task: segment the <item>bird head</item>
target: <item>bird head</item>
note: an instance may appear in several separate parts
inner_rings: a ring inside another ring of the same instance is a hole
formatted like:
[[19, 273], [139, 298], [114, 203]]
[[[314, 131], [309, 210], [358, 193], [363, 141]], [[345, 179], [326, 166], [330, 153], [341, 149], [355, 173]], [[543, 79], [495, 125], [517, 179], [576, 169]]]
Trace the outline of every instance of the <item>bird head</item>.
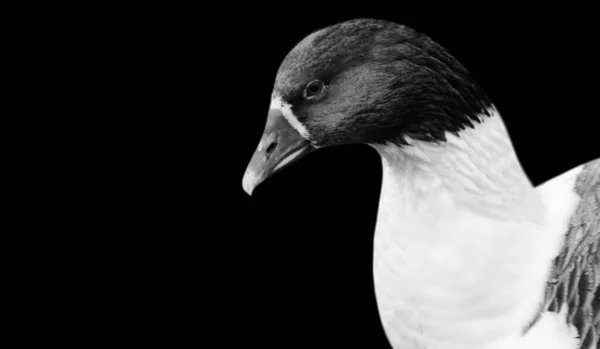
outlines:
[[264, 133], [244, 175], [243, 186], [248, 195], [258, 185], [273, 174], [305, 155], [319, 148], [348, 144], [364, 143], [373, 145], [392, 143], [398, 146], [408, 146], [405, 137], [431, 142], [444, 142], [447, 131], [454, 134], [467, 127], [472, 127], [492, 103], [463, 66], [443, 48], [425, 35], [405, 26], [386, 21], [370, 19], [357, 19], [336, 24], [317, 31], [307, 36], [291, 50], [280, 65], [275, 81]]

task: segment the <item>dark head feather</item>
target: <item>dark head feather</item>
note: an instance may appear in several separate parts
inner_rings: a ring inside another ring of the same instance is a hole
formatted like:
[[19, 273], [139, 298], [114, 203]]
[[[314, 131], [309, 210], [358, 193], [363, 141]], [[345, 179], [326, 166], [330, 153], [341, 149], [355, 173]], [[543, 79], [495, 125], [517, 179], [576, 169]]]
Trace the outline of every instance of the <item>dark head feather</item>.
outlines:
[[[275, 92], [291, 105], [295, 115], [308, 129], [315, 143], [322, 146], [351, 143], [379, 143], [392, 142], [403, 145], [405, 135], [425, 141], [445, 141], [445, 132], [455, 133], [478, 122], [481, 115], [485, 115], [492, 102], [463, 66], [443, 48], [425, 35], [405, 26], [386, 21], [369, 19], [358, 19], [337, 24], [312, 33], [300, 42], [288, 55], [280, 66], [275, 83]], [[325, 99], [317, 101], [305, 100], [302, 93], [307, 83], [317, 79], [323, 81], [330, 87]]]

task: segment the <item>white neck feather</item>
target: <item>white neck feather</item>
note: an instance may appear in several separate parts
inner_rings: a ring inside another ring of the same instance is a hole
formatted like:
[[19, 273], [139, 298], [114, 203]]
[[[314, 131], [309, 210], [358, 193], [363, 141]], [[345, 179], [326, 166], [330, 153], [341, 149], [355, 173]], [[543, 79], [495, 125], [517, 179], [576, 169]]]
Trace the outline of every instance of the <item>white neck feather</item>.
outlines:
[[436, 144], [409, 139], [410, 146], [399, 147], [392, 145], [374, 146], [381, 155], [383, 164], [383, 179], [374, 246], [374, 278], [379, 309], [386, 332], [392, 343], [403, 348], [503, 348], [504, 339], [518, 335], [535, 313], [542, 299], [550, 262], [560, 243], [557, 239], [544, 239], [542, 230], [546, 217], [543, 205], [519, 163], [500, 115], [493, 108], [491, 117], [483, 117], [482, 122], [461, 132], [459, 137], [447, 133], [447, 141]]
[[[385, 183], [405, 191], [403, 198], [413, 203], [429, 197], [438, 197], [444, 193], [450, 194], [454, 204], [467, 206], [484, 214], [496, 216], [500, 214], [514, 219], [524, 215], [518, 203], [531, 208], [531, 199], [537, 198], [533, 187], [524, 172], [518, 160], [505, 127], [498, 112], [492, 108], [492, 117], [487, 117], [474, 129], [468, 128], [461, 132], [459, 137], [450, 134], [446, 135], [447, 141], [437, 144], [405, 138], [410, 145], [400, 148], [393, 145], [374, 146], [382, 156]], [[526, 212], [525, 217], [531, 217], [530, 212]]]

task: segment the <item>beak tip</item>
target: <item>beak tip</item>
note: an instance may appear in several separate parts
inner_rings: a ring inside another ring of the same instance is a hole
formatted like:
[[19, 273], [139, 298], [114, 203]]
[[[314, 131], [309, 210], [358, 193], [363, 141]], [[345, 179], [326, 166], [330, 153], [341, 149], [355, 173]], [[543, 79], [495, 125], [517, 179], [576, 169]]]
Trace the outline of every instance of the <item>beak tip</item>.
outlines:
[[252, 196], [253, 188], [244, 186], [243, 188], [245, 192], [246, 192], [248, 196]]
[[256, 186], [256, 176], [254, 172], [249, 170], [246, 170], [246, 171], [243, 178], [242, 185], [243, 188], [246, 193], [250, 196], [252, 196], [252, 193]]

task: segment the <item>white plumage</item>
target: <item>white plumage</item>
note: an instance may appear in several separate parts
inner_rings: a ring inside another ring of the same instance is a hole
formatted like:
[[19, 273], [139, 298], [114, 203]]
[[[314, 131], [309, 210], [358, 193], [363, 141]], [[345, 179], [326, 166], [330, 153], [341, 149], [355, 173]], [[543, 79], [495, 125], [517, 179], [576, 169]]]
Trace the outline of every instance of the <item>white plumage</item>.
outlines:
[[[575, 184], [584, 166], [580, 166], [535, 189], [531, 184], [519, 163], [499, 114], [493, 109], [492, 115], [474, 128], [465, 130], [457, 137], [447, 133], [447, 142], [435, 144], [407, 139], [411, 146], [401, 148], [394, 145], [374, 146], [381, 155], [384, 169], [374, 246], [374, 277], [377, 300], [383, 325], [394, 348], [461, 348], [500, 349], [519, 348], [578, 349], [577, 331], [568, 323], [564, 314], [543, 312], [540, 318], [524, 336], [524, 327], [544, 302], [544, 287], [550, 276], [552, 263], [562, 249], [569, 249], [563, 243], [569, 230], [569, 222], [579, 205], [587, 205], [575, 190]], [[600, 159], [585, 166], [586, 173], [593, 175], [586, 190], [599, 194]], [[598, 223], [600, 216], [596, 208], [595, 215], [581, 234], [588, 236], [590, 242], [599, 240]]]
[[[309, 35], [290, 52], [279, 69], [264, 134], [244, 176], [243, 187], [250, 194], [255, 187], [275, 172], [311, 151], [333, 145], [364, 143], [372, 145], [382, 157], [383, 177], [374, 244], [374, 277], [376, 296], [383, 327], [394, 349], [598, 349], [600, 330], [600, 159], [578, 166], [535, 189], [520, 164], [501, 117], [487, 96], [458, 62], [432, 40], [407, 27], [384, 21], [360, 19], [334, 25]], [[310, 90], [311, 82], [317, 82], [318, 90]]]

